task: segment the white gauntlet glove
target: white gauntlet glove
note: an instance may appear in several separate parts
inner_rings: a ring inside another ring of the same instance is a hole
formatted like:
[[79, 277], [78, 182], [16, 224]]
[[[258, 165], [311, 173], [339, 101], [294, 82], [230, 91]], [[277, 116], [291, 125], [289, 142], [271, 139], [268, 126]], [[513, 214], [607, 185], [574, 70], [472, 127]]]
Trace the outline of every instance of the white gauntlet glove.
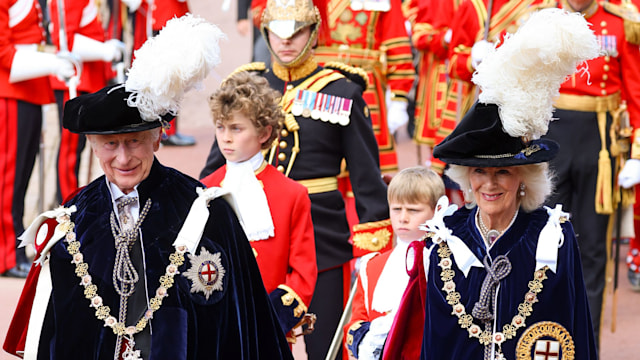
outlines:
[[55, 75], [62, 81], [70, 78], [75, 75], [75, 69], [73, 63], [69, 60], [50, 53], [39, 52], [31, 49], [18, 49], [14, 57], [10, 71], [9, 82], [13, 83], [37, 78], [50, 75]]
[[405, 101], [393, 100], [393, 95], [391, 91], [387, 88], [385, 95], [385, 99], [387, 107], [387, 126], [391, 134], [394, 134], [398, 129], [409, 121], [409, 116], [407, 111], [408, 103], [409, 102]]
[[74, 41], [72, 53], [78, 57], [82, 61], [105, 61], [107, 62], [118, 61], [122, 58], [125, 47], [124, 43], [121, 41], [116, 39], [108, 40], [105, 42], [98, 41], [82, 35], [76, 34], [74, 37]]
[[369, 360], [380, 359], [381, 357], [384, 344], [393, 322], [395, 315], [395, 311], [384, 316], [375, 319], [371, 321], [369, 331], [365, 334], [358, 347], [358, 360]]
[[640, 160], [636, 159], [630, 159], [626, 161], [624, 166], [618, 175], [618, 183], [624, 188], [630, 188], [639, 183], [640, 183]]
[[471, 52], [472, 66], [475, 70], [482, 61], [494, 48], [494, 44], [485, 40], [477, 41], [472, 47]]

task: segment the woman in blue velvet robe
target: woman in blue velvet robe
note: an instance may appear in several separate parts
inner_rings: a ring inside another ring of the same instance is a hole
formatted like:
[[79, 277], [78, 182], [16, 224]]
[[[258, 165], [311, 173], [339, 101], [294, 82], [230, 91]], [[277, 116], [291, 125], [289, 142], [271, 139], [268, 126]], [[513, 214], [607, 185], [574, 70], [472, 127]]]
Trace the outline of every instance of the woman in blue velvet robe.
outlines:
[[[553, 188], [547, 162], [558, 152], [557, 144], [547, 140], [536, 140], [526, 143], [503, 132], [497, 105], [491, 104], [475, 104], [449, 140], [435, 148], [434, 155], [446, 160], [450, 167], [446, 173], [462, 187], [468, 205], [454, 212], [456, 206], [448, 207], [448, 200], [443, 199], [438, 212], [425, 228], [430, 235], [427, 246], [431, 246], [428, 259], [425, 322], [421, 359], [534, 359], [536, 355], [571, 359], [596, 359], [595, 342], [584, 284], [578, 247], [568, 214], [562, 211], [560, 204], [554, 209], [540, 207]], [[470, 145], [469, 136], [498, 140], [482, 146]]]
[[[504, 133], [497, 105], [476, 103], [447, 140], [435, 148], [434, 155], [444, 159], [450, 166], [446, 174], [459, 184], [464, 192], [467, 206], [456, 211], [443, 199], [433, 220], [427, 222], [425, 229], [429, 234], [430, 253], [428, 259], [425, 322], [421, 359], [534, 359], [536, 355], [571, 359], [596, 359], [596, 351], [591, 319], [586, 296], [578, 247], [568, 214], [562, 211], [560, 205], [553, 209], [540, 207], [553, 188], [547, 162], [558, 153], [557, 143], [547, 140], [535, 140], [526, 143]], [[475, 143], [470, 138], [496, 140]]]
[[541, 137], [546, 133], [553, 114], [553, 99], [565, 77], [574, 72], [578, 64], [599, 54], [597, 41], [584, 18], [555, 9], [545, 9], [532, 14], [516, 33], [485, 57], [477, 68], [473, 79], [480, 89], [479, 98], [450, 135], [434, 148], [433, 155], [449, 165], [446, 175], [459, 184], [467, 206], [458, 210], [442, 198], [433, 219], [424, 224], [428, 235], [427, 288], [425, 307], [425, 321], [421, 358], [432, 360], [463, 359], [469, 360], [520, 359], [598, 359], [582, 271], [579, 250], [569, 216], [558, 203], [554, 208], [541, 207], [554, 188], [548, 164], [561, 150], [556, 142]]

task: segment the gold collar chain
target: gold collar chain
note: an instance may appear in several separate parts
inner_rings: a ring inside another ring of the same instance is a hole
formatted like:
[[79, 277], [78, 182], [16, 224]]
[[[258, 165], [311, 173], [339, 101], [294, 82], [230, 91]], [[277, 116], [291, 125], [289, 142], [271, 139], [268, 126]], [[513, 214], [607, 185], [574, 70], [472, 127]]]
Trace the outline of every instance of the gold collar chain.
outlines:
[[501, 344], [505, 341], [514, 338], [518, 329], [525, 326], [525, 319], [533, 313], [533, 304], [538, 302], [537, 294], [541, 292], [543, 287], [543, 281], [547, 278], [546, 273], [548, 266], [534, 272], [533, 280], [528, 283], [529, 290], [524, 297], [524, 302], [518, 305], [518, 314], [514, 316], [509, 324], [504, 324], [502, 332], [493, 333], [487, 330], [483, 330], [480, 326], [474, 323], [474, 317], [466, 312], [465, 306], [460, 302], [461, 294], [456, 291], [456, 285], [453, 280], [454, 276], [454, 271], [452, 267], [451, 251], [445, 242], [441, 242], [437, 251], [441, 260], [438, 264], [441, 268], [441, 272], [440, 277], [444, 284], [443, 291], [447, 293], [446, 297], [448, 304], [452, 306], [453, 311], [452, 314], [458, 317], [458, 322], [461, 328], [467, 330], [470, 337], [477, 338], [481, 345], [486, 347], [493, 343], [498, 345], [497, 353], [499, 358], [502, 358]]
[[184, 255], [187, 251], [187, 247], [183, 245], [175, 246], [176, 251], [169, 256], [170, 264], [166, 267], [165, 274], [159, 278], [160, 286], [157, 288], [155, 296], [149, 300], [149, 307], [145, 313], [134, 326], [128, 326], [123, 322], [118, 321], [115, 317], [110, 314], [110, 307], [103, 304], [103, 300], [98, 294], [97, 286], [92, 281], [88, 264], [83, 261], [83, 255], [80, 251], [80, 242], [76, 240], [76, 234], [74, 230], [75, 224], [70, 220], [70, 216], [65, 214], [57, 217], [56, 219], [59, 224], [59, 229], [66, 233], [64, 242], [67, 244], [67, 251], [72, 257], [72, 261], [75, 265], [75, 273], [81, 280], [80, 284], [84, 287], [84, 294], [90, 303], [90, 307], [96, 308], [95, 313], [96, 318], [104, 322], [104, 326], [110, 327], [116, 336], [131, 336], [142, 331], [153, 316], [153, 313], [161, 307], [163, 299], [168, 295], [168, 290], [174, 285], [174, 276], [179, 273], [178, 269], [184, 262]]

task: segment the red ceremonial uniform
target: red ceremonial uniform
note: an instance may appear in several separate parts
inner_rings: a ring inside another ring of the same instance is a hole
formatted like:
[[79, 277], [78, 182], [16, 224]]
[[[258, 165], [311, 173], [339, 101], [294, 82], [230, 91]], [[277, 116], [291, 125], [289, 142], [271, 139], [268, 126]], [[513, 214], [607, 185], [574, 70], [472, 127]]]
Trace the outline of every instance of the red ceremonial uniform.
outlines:
[[402, 12], [400, 0], [390, 0], [390, 9], [385, 11], [353, 10], [350, 0], [326, 0], [326, 24], [327, 32], [321, 33], [318, 46], [315, 51], [315, 58], [321, 64], [332, 61], [340, 61], [352, 66], [359, 67], [367, 72], [369, 79], [368, 87], [363, 96], [369, 108], [374, 132], [379, 146], [380, 166], [383, 173], [397, 171], [397, 160], [392, 135], [387, 128], [385, 92], [389, 88], [395, 100], [405, 101], [413, 83], [415, 74], [409, 39], [404, 25], [405, 19]]
[[[489, 0], [470, 0], [462, 3], [456, 12], [451, 26], [452, 32], [452, 38], [449, 47], [449, 65], [448, 72], [450, 79], [450, 84], [446, 92], [445, 104], [439, 129], [436, 133], [434, 144], [440, 143], [453, 129], [475, 100], [475, 86], [470, 82], [474, 70], [471, 64], [471, 49], [475, 43], [485, 38], [485, 33]], [[506, 32], [514, 33], [519, 23], [529, 13], [538, 9], [555, 6], [555, 1], [543, 0], [525, 0], [521, 1], [499, 0], [492, 0], [492, 6], [489, 29], [485, 40], [495, 43], [502, 43]], [[432, 168], [440, 174], [444, 168], [443, 163], [435, 159], [432, 163]]]
[[[69, 197], [78, 187], [78, 174], [81, 155], [86, 143], [84, 135], [74, 134], [60, 126], [60, 144], [58, 154], [57, 170], [58, 178], [58, 203]], [[99, 10], [93, 0], [63, 0], [66, 39], [69, 52], [73, 49], [74, 39], [76, 33], [97, 41], [103, 42], [105, 38], [103, 27], [98, 15]], [[110, 65], [103, 61], [91, 61], [82, 63], [82, 74], [76, 90], [79, 94], [95, 92], [107, 85], [108, 77], [108, 70]], [[62, 121], [63, 105], [69, 98], [68, 85], [51, 75], [50, 80], [56, 95], [60, 125]], [[58, 11], [58, 0], [52, 0], [50, 4], [51, 26], [51, 37], [54, 44], [60, 51], [60, 19]]]
[[16, 236], [24, 231], [22, 220], [24, 209], [24, 198], [39, 146], [38, 142], [42, 121], [41, 105], [54, 102], [53, 95], [48, 76], [12, 83], [8, 82], [17, 46], [31, 45], [35, 47], [45, 44], [45, 35], [42, 23], [42, 12], [38, 2], [34, 0], [0, 0], [0, 124], [0, 141], [3, 149], [0, 153], [0, 171], [3, 175], [0, 181], [0, 188], [2, 219], [0, 223], [0, 274], [16, 266]]
[[[372, 309], [373, 294], [377, 284], [378, 280], [391, 253], [391, 250], [381, 254], [377, 254], [366, 262], [366, 267], [365, 272], [361, 271], [358, 275], [356, 292], [353, 299], [351, 317], [349, 323], [344, 327], [346, 333], [353, 327], [357, 326], [362, 322], [369, 322], [385, 314]], [[348, 338], [348, 334], [345, 334], [345, 343]]]
[[[617, 203], [614, 188], [618, 167], [618, 148], [610, 146], [612, 136], [616, 135], [618, 116], [622, 99], [626, 102], [631, 127], [637, 132], [640, 127], [640, 26], [638, 11], [628, 13], [612, 2], [594, 1], [582, 13], [595, 33], [603, 55], [597, 58], [587, 61], [588, 75], [579, 70], [562, 84], [559, 97], [555, 101], [556, 110], [554, 115], [558, 120], [551, 122], [547, 136], [559, 143], [561, 149], [557, 157], [549, 164], [556, 174], [557, 189], [547, 204], [563, 203], [571, 214], [580, 249], [586, 287], [595, 334], [599, 334], [606, 278], [605, 274], [610, 238], [607, 228]], [[632, 138], [631, 157], [640, 160], [640, 142], [637, 134]], [[560, 0], [557, 6], [569, 11], [575, 11], [566, 0]]]
[[412, 24], [412, 42], [414, 47], [418, 52], [418, 83], [416, 91], [416, 108], [415, 112], [416, 128], [414, 139], [417, 143], [431, 146], [435, 144], [436, 133], [439, 131], [442, 113], [444, 108], [447, 85], [447, 76], [446, 61], [448, 57], [449, 46], [445, 39], [445, 35], [450, 28], [455, 13], [462, 0], [428, 0], [424, 1], [417, 1], [416, 21]]
[[[316, 260], [313, 226], [310, 210], [311, 205], [307, 190], [304, 186], [285, 176], [277, 170], [274, 166], [264, 163], [256, 172], [256, 177], [261, 183], [264, 189], [274, 225], [274, 236], [267, 239], [254, 241], [249, 239], [255, 255], [266, 290], [270, 294], [279, 288], [284, 290], [301, 301], [298, 305], [303, 307], [305, 312], [311, 301], [315, 286], [318, 272]], [[208, 187], [221, 186], [226, 173], [226, 165], [200, 181]], [[287, 304], [273, 304], [278, 309]]]
[[152, 7], [153, 26], [152, 27], [153, 31], [159, 31], [163, 28], [167, 21], [175, 17], [180, 17], [184, 15], [189, 12], [189, 8], [188, 4], [186, 0], [182, 1], [178, 0], [154, 0]]
[[[345, 334], [343, 343], [346, 347], [350, 356], [361, 358], [367, 352], [367, 358], [375, 352], [374, 347], [382, 350], [386, 337], [386, 333], [390, 330], [392, 321], [400, 304], [402, 296], [410, 278], [406, 272], [406, 259], [409, 243], [398, 239], [398, 244], [394, 249], [375, 255], [369, 259], [363, 258], [357, 281], [356, 288], [351, 308], [351, 318], [344, 328]], [[385, 316], [381, 322], [376, 323], [374, 320]], [[371, 338], [363, 341], [369, 332]], [[366, 342], [364, 349], [360, 346]], [[381, 280], [384, 275], [386, 280]]]

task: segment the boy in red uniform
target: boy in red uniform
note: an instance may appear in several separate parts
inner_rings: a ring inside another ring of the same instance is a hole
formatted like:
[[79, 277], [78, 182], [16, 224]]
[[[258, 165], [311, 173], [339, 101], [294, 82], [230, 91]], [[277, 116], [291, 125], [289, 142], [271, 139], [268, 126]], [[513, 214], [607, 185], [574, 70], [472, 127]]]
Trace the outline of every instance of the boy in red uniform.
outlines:
[[[226, 160], [226, 165], [201, 180], [208, 187], [219, 186], [230, 191], [234, 196], [243, 227], [252, 247], [267, 291], [276, 310], [284, 332], [288, 333], [301, 321], [311, 300], [317, 279], [317, 270], [313, 227], [310, 210], [310, 200], [306, 188], [277, 171], [275, 167], [266, 163], [261, 150], [268, 149], [276, 138], [285, 116], [278, 104], [281, 95], [271, 88], [265, 78], [245, 72], [240, 72], [230, 76], [210, 98], [210, 105], [215, 122], [217, 143]], [[289, 342], [295, 342], [295, 337], [289, 336]]]
[[401, 299], [409, 280], [406, 263], [412, 264], [417, 254], [409, 256], [405, 263], [408, 248], [413, 241], [421, 239], [425, 232], [418, 227], [432, 217], [437, 201], [445, 192], [445, 187], [439, 175], [425, 167], [418, 166], [405, 169], [398, 173], [389, 184], [388, 197], [392, 227], [397, 240], [394, 248], [381, 254], [377, 253], [372, 257], [363, 257], [358, 278], [358, 285], [353, 299], [351, 319], [345, 327], [345, 343], [350, 359], [379, 359]]

